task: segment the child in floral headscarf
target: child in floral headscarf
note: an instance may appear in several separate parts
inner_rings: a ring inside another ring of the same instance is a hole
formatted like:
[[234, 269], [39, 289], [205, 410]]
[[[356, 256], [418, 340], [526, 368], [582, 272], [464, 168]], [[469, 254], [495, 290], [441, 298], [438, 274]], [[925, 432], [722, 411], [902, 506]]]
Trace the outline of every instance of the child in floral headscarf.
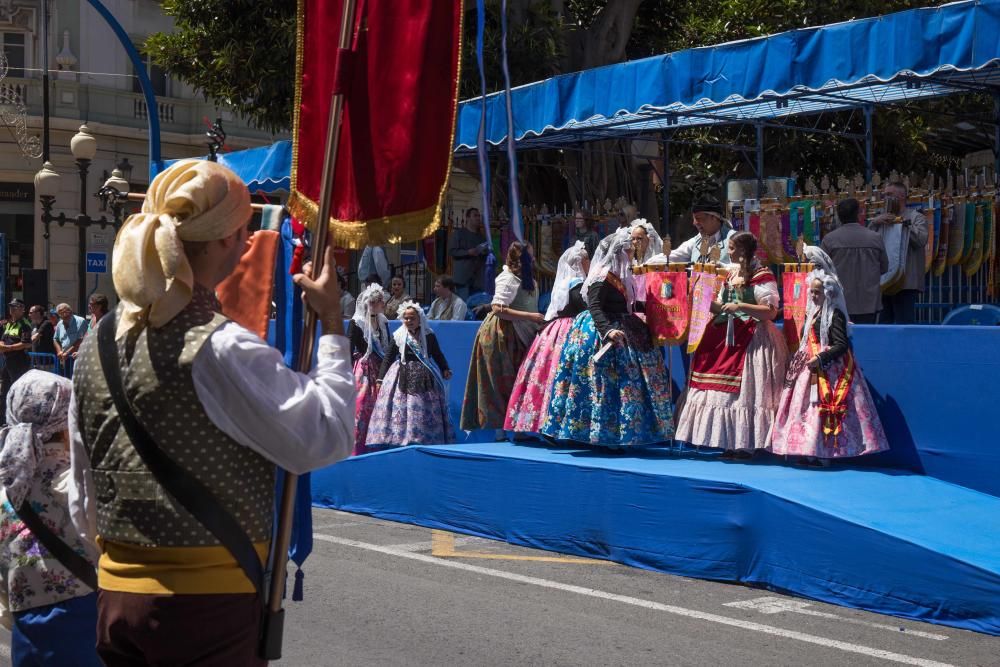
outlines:
[[67, 424], [72, 384], [67, 378], [32, 369], [11, 386], [7, 404], [8, 426], [0, 430], [0, 623], [12, 631], [12, 662], [15, 667], [23, 665], [102, 665], [96, 653], [96, 593], [60, 563], [22, 521], [16, 509], [26, 503], [69, 548], [92, 561], [97, 547], [84, 541], [72, 528], [67, 501], [70, 465], [67, 437]]

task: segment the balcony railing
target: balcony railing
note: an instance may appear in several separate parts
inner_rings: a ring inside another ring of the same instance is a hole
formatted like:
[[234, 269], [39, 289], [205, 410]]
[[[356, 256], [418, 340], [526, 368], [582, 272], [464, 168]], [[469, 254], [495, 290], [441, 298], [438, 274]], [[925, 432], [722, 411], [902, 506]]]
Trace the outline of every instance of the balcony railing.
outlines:
[[[175, 122], [175, 104], [157, 100], [157, 107], [160, 123], [171, 123]], [[133, 116], [135, 119], [146, 120], [149, 118], [149, 109], [144, 98], [137, 98], [133, 100]]]

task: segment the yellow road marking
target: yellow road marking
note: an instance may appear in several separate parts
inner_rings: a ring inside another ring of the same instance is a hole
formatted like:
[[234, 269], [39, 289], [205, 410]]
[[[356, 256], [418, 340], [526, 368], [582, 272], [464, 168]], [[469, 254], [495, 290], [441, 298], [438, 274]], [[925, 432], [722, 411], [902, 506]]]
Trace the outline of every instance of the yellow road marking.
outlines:
[[537, 556], [502, 554], [495, 554], [471, 551], [456, 551], [454, 534], [446, 531], [438, 530], [432, 530], [431, 541], [432, 548], [431, 555], [442, 558], [460, 558], [544, 562], [568, 564], [582, 564], [611, 565], [613, 562], [567, 556]]

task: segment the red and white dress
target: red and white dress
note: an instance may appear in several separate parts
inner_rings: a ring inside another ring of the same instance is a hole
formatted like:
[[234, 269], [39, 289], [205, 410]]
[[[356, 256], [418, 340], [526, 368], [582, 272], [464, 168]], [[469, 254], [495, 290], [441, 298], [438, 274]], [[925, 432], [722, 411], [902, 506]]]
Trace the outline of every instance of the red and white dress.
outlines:
[[[708, 326], [693, 358], [689, 384], [680, 400], [675, 439], [692, 445], [729, 450], [750, 450], [768, 448], [770, 430], [779, 403], [788, 356], [785, 340], [773, 322], [756, 320], [748, 316], [719, 314]], [[779, 307], [779, 294], [776, 280], [771, 271], [755, 262], [747, 285], [732, 273], [720, 290], [719, 299], [722, 303], [738, 302]]]

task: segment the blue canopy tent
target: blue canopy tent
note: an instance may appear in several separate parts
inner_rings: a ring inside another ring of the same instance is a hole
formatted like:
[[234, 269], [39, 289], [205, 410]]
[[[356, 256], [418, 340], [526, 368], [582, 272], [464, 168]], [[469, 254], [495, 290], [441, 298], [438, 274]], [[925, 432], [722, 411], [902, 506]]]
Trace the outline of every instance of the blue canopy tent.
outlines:
[[[686, 50], [564, 75], [514, 88], [511, 93], [516, 144], [520, 148], [548, 148], [594, 140], [661, 133], [664, 143], [670, 131], [682, 128], [748, 123], [757, 127], [757, 180], [762, 179], [763, 148], [762, 133], [765, 127], [787, 127], [781, 124], [792, 116], [859, 108], [865, 111], [866, 132], [854, 138], [865, 139], [866, 174], [870, 179], [872, 162], [871, 117], [873, 107], [972, 91], [1000, 92], [1000, 0], [968, 0], [938, 7], [916, 9], [883, 16], [785, 32], [764, 37]], [[455, 152], [467, 154], [476, 150], [483, 100], [478, 98], [460, 103], [455, 136]], [[506, 100], [502, 91], [486, 97], [485, 142], [496, 147], [507, 140]]]
[[[292, 147], [289, 139], [271, 145], [227, 153], [218, 153], [218, 162], [234, 171], [247, 185], [251, 193], [260, 193], [269, 194], [281, 191], [286, 192], [290, 191], [290, 176]], [[164, 163], [169, 166], [178, 160], [171, 160]]]

